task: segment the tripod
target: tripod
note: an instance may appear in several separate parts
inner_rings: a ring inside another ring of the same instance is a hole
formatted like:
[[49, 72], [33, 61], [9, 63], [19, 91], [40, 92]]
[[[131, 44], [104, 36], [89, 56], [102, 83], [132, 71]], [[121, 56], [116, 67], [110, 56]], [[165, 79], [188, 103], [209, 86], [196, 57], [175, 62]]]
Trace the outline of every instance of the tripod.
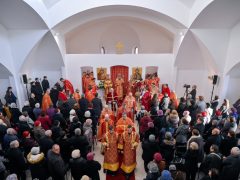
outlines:
[[188, 87], [186, 87], [185, 90], [183, 97], [185, 97], [186, 101], [189, 93], [188, 92]]
[[214, 91], [215, 85], [214, 83], [213, 86], [211, 94], [211, 102], [212, 100]]

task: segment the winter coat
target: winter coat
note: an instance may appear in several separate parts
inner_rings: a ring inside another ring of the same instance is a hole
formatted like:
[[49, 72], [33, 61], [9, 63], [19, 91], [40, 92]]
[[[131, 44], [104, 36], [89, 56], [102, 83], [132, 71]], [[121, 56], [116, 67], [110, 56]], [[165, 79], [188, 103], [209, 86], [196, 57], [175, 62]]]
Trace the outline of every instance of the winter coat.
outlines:
[[198, 167], [198, 162], [199, 150], [189, 150], [191, 149], [187, 150], [187, 151], [184, 156], [185, 158], [185, 167], [188, 172], [195, 171], [197, 171]]
[[55, 153], [51, 150], [49, 150], [47, 154], [48, 164], [48, 170], [50, 174], [54, 180], [62, 180], [66, 179], [64, 177], [67, 170], [63, 160], [61, 156], [61, 155]]
[[40, 137], [39, 144], [41, 152], [44, 152], [42, 153], [47, 154], [48, 150], [50, 150], [54, 144], [54, 142], [51, 138], [47, 136], [43, 136], [41, 139]]
[[206, 156], [201, 164], [201, 170], [206, 174], [208, 174], [209, 170], [213, 168], [218, 169], [220, 171], [222, 163], [222, 156], [221, 158], [220, 154], [215, 153], [211, 153]]
[[49, 117], [50, 116], [45, 115], [47, 116], [42, 117], [44, 116], [38, 116], [40, 117], [36, 120], [39, 120], [41, 123], [42, 128], [45, 130], [49, 130], [51, 128], [52, 122]]
[[88, 148], [89, 144], [89, 143], [86, 137], [82, 135], [80, 136], [75, 135], [75, 136], [72, 137], [68, 140], [70, 144], [72, 150], [77, 149], [79, 149], [81, 153], [81, 156], [85, 158], [86, 158]]
[[187, 143], [187, 140], [189, 132], [189, 125], [183, 125], [179, 126], [179, 127], [176, 132], [176, 141], [177, 143], [181, 143], [182, 144]]
[[199, 148], [198, 153], [199, 151], [198, 160], [200, 162], [202, 162], [204, 157], [204, 144], [203, 140], [201, 136], [191, 136], [187, 143], [187, 149], [189, 149], [189, 144], [190, 146], [191, 142], [195, 142], [197, 143]]
[[40, 126], [41, 127], [37, 126], [39, 127], [34, 127], [33, 131], [34, 137], [37, 142], [39, 142], [40, 138], [44, 136], [45, 134], [45, 130]]
[[204, 146], [204, 150], [206, 153], [207, 155], [209, 153], [211, 145], [216, 144], [214, 145], [220, 146], [221, 140], [221, 136], [219, 135], [212, 135], [209, 137], [208, 138]]
[[227, 137], [221, 141], [220, 149], [219, 147], [221, 153], [225, 156], [226, 156], [226, 157], [230, 155], [230, 152], [233, 147], [237, 146], [238, 140], [237, 138], [233, 137], [234, 138], [228, 137]]
[[34, 179], [36, 178], [40, 180], [46, 180], [48, 177], [47, 163], [45, 159], [44, 154], [42, 153], [35, 155], [34, 155], [30, 153], [27, 156], [27, 160], [29, 168], [31, 172], [31, 176], [33, 180]]
[[86, 163], [86, 175], [88, 176], [93, 180], [100, 180], [99, 172], [97, 171], [101, 170], [101, 164], [97, 161], [94, 160], [90, 161], [88, 160]]
[[143, 140], [142, 147], [143, 151], [142, 155], [142, 159], [147, 162], [149, 162], [153, 160], [153, 156], [156, 152], [160, 152], [159, 146], [158, 146], [157, 142], [150, 142], [149, 140], [145, 140], [144, 142]]
[[19, 148], [9, 148], [6, 153], [6, 157], [9, 161], [9, 167], [8, 167], [10, 171], [10, 173], [21, 174], [21, 172], [25, 171], [26, 169], [26, 165], [25, 160], [23, 154]]
[[30, 151], [31, 151], [32, 147], [33, 147], [37, 146], [37, 142], [32, 138], [31, 137], [29, 138], [23, 138], [21, 144], [21, 146], [23, 147], [24, 153], [25, 158]]
[[33, 113], [33, 108], [31, 106], [27, 105], [28, 106], [25, 106], [22, 108], [22, 112], [27, 112], [28, 114], [31, 118], [31, 119], [35, 119], [33, 118], [35, 117]]
[[5, 133], [3, 140], [3, 149], [7, 150], [9, 148], [10, 144], [11, 141], [18, 140], [18, 137], [16, 135], [6, 134]]
[[74, 158], [70, 159], [69, 163], [69, 167], [71, 170], [71, 175], [73, 176], [74, 180], [79, 180], [83, 177], [82, 176], [86, 174], [86, 162], [87, 162], [84, 158], [80, 157], [81, 158]]
[[235, 156], [231, 155], [229, 156], [224, 160], [223, 161], [222, 165], [222, 169], [220, 173], [219, 180], [225, 180], [229, 179], [234, 180], [238, 180], [238, 179], [240, 172], [240, 158], [239, 156]]
[[102, 102], [101, 99], [97, 98], [94, 98], [92, 101], [94, 112], [95, 110], [95, 115], [98, 117], [100, 117], [101, 112], [103, 108], [102, 106]]
[[13, 122], [15, 124], [19, 123], [19, 118], [22, 114], [18, 108], [12, 108], [10, 109], [11, 115], [11, 122]]
[[34, 107], [33, 112], [35, 119], [37, 119], [41, 113], [42, 110], [39, 108], [35, 108]]
[[166, 161], [167, 165], [168, 164], [173, 160], [175, 147], [176, 141], [174, 139], [170, 140], [164, 139], [162, 143], [160, 145], [160, 151], [163, 157]]

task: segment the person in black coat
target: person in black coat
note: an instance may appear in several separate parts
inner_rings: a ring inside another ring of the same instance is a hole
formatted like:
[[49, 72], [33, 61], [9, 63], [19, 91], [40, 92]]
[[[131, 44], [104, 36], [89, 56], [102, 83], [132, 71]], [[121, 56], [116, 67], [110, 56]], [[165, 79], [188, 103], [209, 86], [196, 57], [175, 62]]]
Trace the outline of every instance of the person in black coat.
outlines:
[[81, 97], [80, 101], [79, 99], [79, 104], [81, 112], [81, 117], [78, 118], [80, 118], [84, 116], [84, 114], [88, 107], [88, 100], [86, 99], [84, 94], [82, 94]]
[[25, 101], [24, 105], [22, 109], [22, 112], [27, 112], [30, 118], [33, 119], [35, 118], [33, 112], [33, 108], [30, 106], [29, 101]]
[[147, 174], [148, 170], [147, 166], [149, 162], [153, 160], [153, 157], [156, 152], [160, 152], [160, 150], [158, 144], [155, 139], [155, 135], [151, 134], [149, 137], [149, 139], [144, 140], [142, 144], [143, 153], [142, 154], [142, 158], [144, 161], [144, 167]]
[[206, 154], [208, 154], [210, 149], [210, 146], [214, 144], [218, 146], [220, 146], [221, 142], [220, 130], [216, 128], [212, 130], [212, 135], [209, 137], [208, 138], [204, 146], [204, 150]]
[[24, 131], [22, 136], [23, 136], [21, 144], [22, 149], [23, 147], [24, 153], [24, 157], [27, 157], [28, 154], [32, 148], [33, 147], [38, 146], [37, 142], [32, 138], [29, 131]]
[[202, 171], [207, 175], [210, 169], [211, 170], [213, 168], [218, 169], [216, 170], [220, 171], [222, 163], [222, 158], [220, 154], [219, 153], [219, 149], [217, 145], [212, 145], [210, 148], [210, 154], [209, 154], [206, 156], [201, 164], [200, 168], [201, 170]]
[[37, 101], [41, 103], [42, 101], [43, 94], [43, 90], [41, 84], [42, 83], [40, 83], [38, 78], [35, 78], [35, 93]]
[[7, 126], [4, 122], [0, 122], [0, 144], [4, 143], [3, 142], [4, 135], [7, 133]]
[[15, 140], [10, 143], [10, 147], [7, 151], [5, 155], [6, 157], [9, 161], [9, 169], [11, 174], [13, 173], [17, 174], [19, 180], [25, 180], [26, 178], [25, 169], [26, 171], [26, 165], [25, 160], [23, 154], [20, 149], [19, 146], [19, 142], [16, 140]]
[[230, 155], [230, 152], [233, 147], [237, 146], [238, 142], [238, 138], [237, 140], [235, 132], [230, 130], [228, 133], [227, 137], [226, 137], [223, 139], [222, 139], [220, 147], [220, 151], [223, 155], [227, 157], [228, 156]]
[[82, 131], [82, 126], [81, 122], [80, 122], [78, 117], [74, 117], [72, 122], [70, 123], [69, 130], [69, 137], [72, 137], [74, 134], [74, 132], [76, 128], [80, 128]]
[[100, 180], [99, 172], [97, 171], [101, 170], [101, 164], [97, 161], [94, 160], [94, 154], [95, 153], [91, 152], [87, 154], [86, 170], [86, 175], [93, 180]]
[[96, 117], [99, 118], [102, 110], [103, 109], [102, 102], [100, 98], [98, 98], [98, 92], [97, 94], [96, 92], [95, 97], [92, 101], [93, 107], [95, 114]]
[[231, 155], [229, 156], [224, 160], [223, 161], [222, 165], [222, 169], [220, 173], [219, 180], [225, 180], [229, 179], [234, 180], [238, 180], [238, 179], [240, 172], [240, 151], [238, 147], [233, 147], [231, 150]]
[[189, 148], [185, 154], [184, 156], [185, 158], [185, 162], [186, 176], [186, 180], [195, 180], [195, 177], [198, 170], [198, 157], [199, 153], [198, 144], [195, 142], [191, 142], [189, 146]]
[[66, 130], [67, 126], [67, 123], [63, 116], [63, 115], [60, 110], [61, 109], [56, 108], [58, 109], [55, 109], [55, 113], [52, 118], [53, 123], [55, 121], [59, 121], [60, 123], [60, 127], [64, 130]]
[[56, 86], [52, 86], [54, 87], [50, 90], [50, 96], [53, 103], [54, 108], [58, 107], [56, 106], [58, 99], [59, 91], [58, 91]]
[[6, 104], [16, 103], [14, 104], [16, 104], [17, 97], [16, 99], [16, 97], [12, 91], [12, 87], [8, 87], [4, 98], [5, 98]]
[[44, 155], [45, 154], [40, 152], [40, 147], [33, 147], [30, 152], [27, 156], [27, 160], [28, 164], [31, 174], [32, 179], [44, 180], [48, 179], [48, 178], [47, 163]]
[[45, 77], [44, 75], [42, 82], [41, 81], [42, 85], [42, 87], [45, 94], [46, 90], [50, 88], [49, 82], [46, 75]]
[[211, 107], [213, 110], [213, 115], [214, 115], [216, 111], [219, 104], [219, 97], [217, 95], [215, 96], [213, 101], [211, 101]]
[[196, 124], [194, 127], [194, 129], [198, 129], [199, 132], [201, 136], [203, 136], [205, 127], [203, 123], [204, 123], [204, 118], [202, 117], [198, 117]]
[[83, 177], [82, 176], [86, 174], [86, 161], [87, 163], [86, 159], [82, 158], [80, 154], [80, 150], [78, 149], [72, 151], [72, 157], [69, 161], [69, 167], [71, 170], [71, 175], [73, 176], [74, 180], [79, 180]]
[[75, 134], [75, 135], [68, 140], [72, 149], [79, 149], [81, 153], [82, 157], [86, 158], [88, 148], [89, 144], [88, 140], [87, 139], [84, 135], [81, 135], [81, 129], [78, 128], [74, 130]]
[[15, 125], [19, 123], [19, 118], [22, 114], [19, 109], [18, 109], [16, 104], [14, 103], [12, 103], [11, 106], [10, 110], [11, 114], [11, 122]]
[[58, 121], [53, 121], [53, 125], [51, 129], [52, 131], [52, 138], [55, 143], [58, 143], [60, 140], [65, 134], [65, 133], [60, 126], [60, 122]]
[[52, 132], [51, 130], [47, 130], [46, 132], [45, 130], [45, 134], [41, 139], [40, 137], [39, 143], [41, 152], [42, 152], [46, 155], [49, 150], [51, 149], [54, 144], [54, 142], [51, 137], [52, 136]]
[[[35, 108], [35, 104], [39, 102], [37, 100], [34, 93], [31, 93], [31, 95], [29, 99], [29, 103], [31, 108], [34, 109]], [[35, 119], [35, 118], [34, 117], [34, 119]]]
[[67, 167], [64, 162], [60, 154], [60, 146], [56, 144], [54, 144], [51, 150], [49, 150], [47, 154], [48, 164], [48, 170], [53, 180], [63, 180], [66, 178], [64, 177], [67, 171]]

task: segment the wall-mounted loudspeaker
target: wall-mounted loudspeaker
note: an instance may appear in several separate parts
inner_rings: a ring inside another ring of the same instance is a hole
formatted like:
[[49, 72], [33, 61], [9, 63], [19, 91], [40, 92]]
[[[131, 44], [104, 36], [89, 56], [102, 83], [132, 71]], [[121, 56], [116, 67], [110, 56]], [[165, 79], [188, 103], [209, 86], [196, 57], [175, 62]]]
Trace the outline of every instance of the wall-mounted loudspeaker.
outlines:
[[214, 75], [213, 78], [213, 85], [216, 85], [218, 80], [218, 75]]
[[26, 84], [28, 83], [27, 75], [25, 74], [22, 75], [23, 83]]

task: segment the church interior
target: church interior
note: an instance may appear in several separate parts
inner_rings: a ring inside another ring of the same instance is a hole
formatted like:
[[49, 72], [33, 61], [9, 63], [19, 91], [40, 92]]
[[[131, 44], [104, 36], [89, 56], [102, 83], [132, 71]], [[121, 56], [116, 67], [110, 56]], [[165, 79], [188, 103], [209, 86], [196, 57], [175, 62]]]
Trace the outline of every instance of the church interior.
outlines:
[[[155, 93], [158, 100], [157, 111], [161, 109], [163, 113], [168, 112], [169, 106], [166, 110], [161, 103], [167, 94], [172, 103], [177, 103], [171, 111], [177, 110], [181, 97], [186, 97], [186, 103], [192, 88], [196, 86], [195, 100], [197, 105], [203, 96], [205, 101], [212, 105], [215, 96], [219, 96], [219, 108], [223, 108], [226, 98], [230, 109], [222, 110], [222, 114], [229, 113], [226, 119], [231, 117], [230, 107], [234, 106], [239, 115], [236, 119], [237, 126], [240, 118], [240, 103], [235, 107], [236, 102], [240, 97], [240, 12], [240, 0], [151, 0], [147, 1], [127, 0], [93, 0], [89, 1], [71, 0], [0, 0], [0, 117], [1, 123], [8, 124], [2, 120], [8, 116], [3, 113], [4, 106], [11, 105], [6, 98], [6, 92], [10, 86], [15, 98], [14, 103], [21, 110], [31, 98], [33, 92], [32, 87], [37, 81], [42, 82], [46, 75], [49, 85], [45, 90], [42, 84], [39, 103], [42, 109], [48, 88], [52, 89], [58, 83], [61, 94], [56, 102], [67, 102], [78, 88], [79, 100], [84, 95], [90, 104], [97, 94], [102, 104], [102, 110], [107, 104], [113, 112], [114, 128], [118, 129], [116, 123], [124, 116], [125, 110], [119, 115], [119, 108], [131, 108], [126, 113], [127, 118], [132, 119], [133, 123], [128, 124], [121, 133], [116, 130], [120, 140], [125, 142], [124, 133], [131, 129], [131, 133], [135, 133], [137, 146], [135, 150], [136, 164], [135, 171], [124, 174], [124, 167], [121, 175], [107, 174], [103, 169], [104, 156], [102, 153], [104, 135], [99, 140], [95, 139], [96, 146], [94, 150], [95, 158], [103, 167], [99, 172], [100, 179], [116, 180], [133, 179], [140, 180], [145, 179], [148, 174], [145, 163], [142, 157], [143, 152], [142, 147], [143, 140], [141, 136], [141, 124], [137, 117], [143, 106], [150, 112], [151, 119], [155, 122], [151, 115], [153, 98]], [[106, 119], [110, 113], [105, 116], [99, 115], [95, 125], [96, 137], [101, 125], [100, 118]], [[125, 159], [123, 146], [119, 168], [123, 166]], [[15, 123], [10, 121], [10, 127], [19, 132]], [[3, 147], [4, 136], [1, 129], [0, 143]], [[72, 179], [70, 171], [62, 178]], [[224, 134], [225, 121], [219, 132]], [[28, 168], [26, 179], [32, 179]], [[222, 168], [219, 173], [219, 179], [224, 176]], [[200, 173], [196, 179], [204, 178], [204, 174]], [[213, 121], [214, 113], [210, 122], [204, 123], [205, 127]], [[195, 125], [190, 123], [189, 129], [194, 129]], [[172, 134], [175, 139], [177, 127]], [[185, 175], [183, 179], [188, 180], [189, 176]], [[238, 126], [235, 134], [240, 133]], [[136, 139], [139, 135], [141, 143]], [[19, 179], [24, 179], [20, 176], [16, 173]], [[55, 108], [56, 103], [51, 103]], [[156, 142], [161, 140], [156, 137]], [[64, 133], [70, 133], [67, 129]], [[182, 126], [179, 121], [178, 127]]]

